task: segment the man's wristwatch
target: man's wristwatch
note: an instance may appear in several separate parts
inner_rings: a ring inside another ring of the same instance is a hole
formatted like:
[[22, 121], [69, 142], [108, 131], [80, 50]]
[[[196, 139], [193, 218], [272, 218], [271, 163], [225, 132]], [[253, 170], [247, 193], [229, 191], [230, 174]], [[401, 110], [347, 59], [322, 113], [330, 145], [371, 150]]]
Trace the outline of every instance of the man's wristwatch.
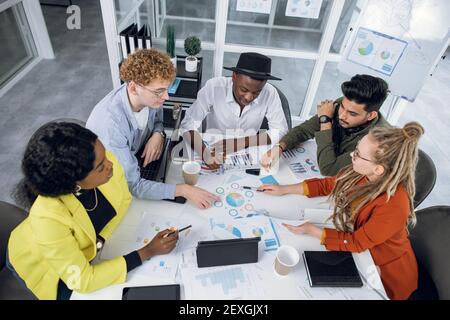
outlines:
[[329, 116], [325, 115], [323, 115], [319, 117], [319, 122], [320, 124], [324, 124], [330, 122], [332, 122], [332, 120]]
[[163, 131], [155, 131], [158, 133], [162, 136], [163, 139], [167, 138], [166, 137], [166, 133]]

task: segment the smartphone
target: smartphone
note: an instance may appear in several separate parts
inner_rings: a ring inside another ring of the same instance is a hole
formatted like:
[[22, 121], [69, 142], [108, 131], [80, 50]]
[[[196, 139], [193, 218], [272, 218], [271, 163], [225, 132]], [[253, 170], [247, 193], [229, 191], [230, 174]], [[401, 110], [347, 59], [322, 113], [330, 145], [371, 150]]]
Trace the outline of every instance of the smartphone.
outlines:
[[246, 169], [246, 173], [248, 174], [255, 175], [259, 176], [260, 174], [260, 169]]
[[180, 284], [171, 284], [169, 285], [157, 285], [153, 286], [133, 287], [127, 287], [123, 288], [122, 296], [122, 300], [180, 300]]

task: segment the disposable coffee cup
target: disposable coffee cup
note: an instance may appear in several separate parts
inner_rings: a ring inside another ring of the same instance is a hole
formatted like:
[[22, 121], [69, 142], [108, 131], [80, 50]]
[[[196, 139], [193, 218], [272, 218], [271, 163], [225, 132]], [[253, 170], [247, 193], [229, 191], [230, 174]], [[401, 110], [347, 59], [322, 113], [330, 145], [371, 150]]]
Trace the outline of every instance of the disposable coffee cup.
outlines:
[[277, 252], [275, 261], [274, 266], [276, 273], [282, 276], [289, 274], [292, 269], [296, 266], [300, 259], [298, 251], [293, 247], [285, 245], [279, 248]]
[[182, 167], [183, 174], [183, 178], [185, 183], [191, 185], [195, 185], [198, 181], [199, 176], [201, 168], [200, 164], [198, 162], [192, 161], [188, 161], [190, 162], [185, 162]]

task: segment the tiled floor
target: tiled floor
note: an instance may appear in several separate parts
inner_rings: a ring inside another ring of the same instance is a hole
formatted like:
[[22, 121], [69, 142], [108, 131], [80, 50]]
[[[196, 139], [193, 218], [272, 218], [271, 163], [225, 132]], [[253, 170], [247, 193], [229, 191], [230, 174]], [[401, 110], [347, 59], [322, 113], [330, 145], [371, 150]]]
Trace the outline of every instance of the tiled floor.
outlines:
[[[112, 86], [99, 2], [88, 0], [78, 0], [82, 14], [82, 30], [67, 30], [65, 23], [66, 14], [64, 8], [52, 7], [42, 7], [56, 56], [55, 60], [42, 61], [24, 78], [0, 99], [1, 116], [0, 121], [0, 177], [3, 186], [0, 190], [0, 200], [11, 201], [10, 194], [20, 177], [20, 163], [24, 148], [31, 135], [38, 127], [52, 119], [61, 118], [75, 118], [85, 121], [94, 105], [111, 90]], [[412, 120], [417, 120], [425, 127], [426, 133], [421, 142], [421, 148], [433, 158], [438, 171], [437, 183], [433, 191], [420, 207], [425, 207], [440, 204], [450, 204], [450, 135], [447, 128], [450, 121], [450, 109], [447, 105], [450, 100], [450, 62], [449, 58], [441, 63], [433, 76], [428, 79], [416, 102], [410, 105], [399, 121], [401, 125]], [[307, 70], [310, 66], [288, 59], [274, 59], [274, 73], [283, 78], [283, 83], [292, 84], [290, 92], [285, 92], [290, 102], [302, 100], [309, 79]], [[330, 90], [340, 84], [339, 74], [332, 74], [335, 67], [330, 65], [329, 73], [322, 78], [321, 89], [335, 96], [337, 91]], [[212, 53], [204, 51], [205, 60], [203, 82], [212, 76]], [[238, 55], [226, 54], [224, 66], [234, 65]], [[297, 110], [297, 101], [292, 108]]]

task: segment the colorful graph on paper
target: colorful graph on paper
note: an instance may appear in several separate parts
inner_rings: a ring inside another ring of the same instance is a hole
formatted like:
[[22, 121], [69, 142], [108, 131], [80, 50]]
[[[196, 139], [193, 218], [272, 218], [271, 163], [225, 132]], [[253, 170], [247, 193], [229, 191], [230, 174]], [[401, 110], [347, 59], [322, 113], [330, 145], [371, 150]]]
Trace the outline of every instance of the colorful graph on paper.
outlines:
[[275, 226], [270, 217], [263, 215], [254, 215], [254, 216], [238, 219], [231, 219], [227, 217], [221, 218], [210, 218], [210, 225], [212, 232], [217, 234], [217, 229], [220, 229], [229, 234], [229, 238], [241, 238], [260, 237], [265, 251], [277, 250], [280, 244], [279, 238]]
[[220, 197], [219, 201], [214, 202], [213, 206], [210, 210], [212, 216], [218, 217], [222, 217], [226, 216], [235, 219], [245, 218], [260, 215], [264, 215], [268, 213], [264, 208], [262, 203], [258, 200], [259, 196], [254, 189], [246, 189], [243, 187], [251, 186], [256, 187], [262, 183], [254, 179], [250, 183], [248, 179], [244, 179], [241, 175], [231, 174], [224, 184], [217, 186], [214, 191], [215, 194]]
[[320, 170], [316, 158], [316, 153], [317, 147], [314, 141], [307, 141], [300, 146], [296, 148], [291, 150], [287, 150], [283, 153], [282, 157], [289, 167], [291, 171], [297, 179], [302, 180], [309, 178], [316, 177], [320, 177]]

